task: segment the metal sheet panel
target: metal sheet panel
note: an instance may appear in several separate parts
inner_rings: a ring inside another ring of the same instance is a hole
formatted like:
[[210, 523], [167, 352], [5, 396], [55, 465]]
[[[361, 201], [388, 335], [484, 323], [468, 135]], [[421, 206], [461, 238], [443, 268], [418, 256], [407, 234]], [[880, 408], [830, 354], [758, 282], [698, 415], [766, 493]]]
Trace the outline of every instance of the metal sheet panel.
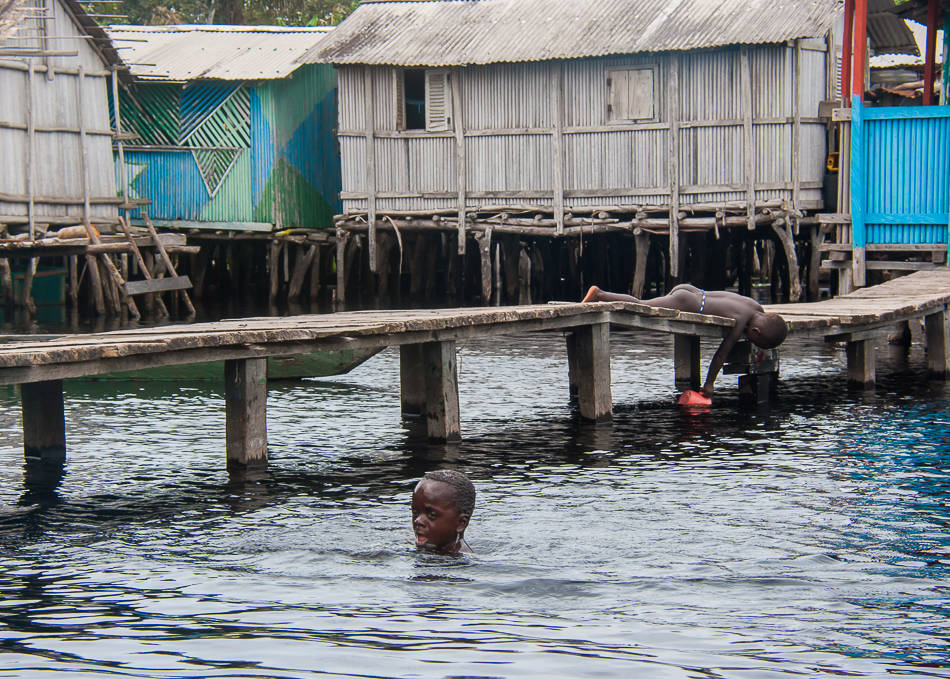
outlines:
[[145, 79], [184, 81], [200, 79], [233, 80], [262, 80], [286, 77], [301, 65], [296, 59], [316, 45], [331, 31], [332, 27], [226, 26], [212, 25], [140, 26], [114, 25], [107, 29], [114, 43], [121, 48], [133, 76]]
[[309, 51], [300, 59], [305, 62], [415, 66], [453, 66], [507, 62], [538, 61], [648, 52], [689, 50], [735, 44], [779, 43], [793, 38], [824, 36], [839, 12], [838, 0], [552, 0], [438, 0], [423, 2], [364, 2], [322, 43]]
[[[858, 162], [852, 162], [852, 186], [864, 186], [863, 196], [859, 196], [860, 216], [856, 215], [855, 223], [866, 223], [866, 243], [946, 243], [948, 238], [948, 219], [950, 215], [950, 114], [945, 107], [902, 107], [866, 109], [862, 106], [863, 117], [856, 140], [858, 144]], [[865, 171], [865, 176], [855, 183], [854, 172]]]

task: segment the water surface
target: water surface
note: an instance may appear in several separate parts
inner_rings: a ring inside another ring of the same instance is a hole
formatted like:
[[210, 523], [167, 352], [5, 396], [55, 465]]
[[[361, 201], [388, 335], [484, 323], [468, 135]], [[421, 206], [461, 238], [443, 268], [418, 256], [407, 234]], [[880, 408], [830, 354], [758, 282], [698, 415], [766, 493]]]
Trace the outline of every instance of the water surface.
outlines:
[[[612, 425], [580, 425], [569, 405], [563, 338], [553, 333], [460, 343], [460, 393], [464, 442], [448, 446], [421, 444], [399, 416], [398, 353], [388, 349], [345, 377], [272, 384], [267, 398], [271, 461], [267, 472], [238, 479], [224, 471], [224, 412], [221, 385], [75, 381], [66, 386], [68, 461], [62, 466], [23, 461], [17, 391], [0, 387], [0, 676], [43, 676], [62, 671], [85, 677], [353, 677], [538, 676], [607, 677], [950, 676], [950, 476], [948, 387], [926, 380], [921, 346], [905, 358], [884, 348], [879, 387], [867, 394], [845, 388], [843, 348], [794, 340], [785, 347], [780, 403], [760, 412], [739, 409], [733, 377], [721, 377], [716, 409], [692, 415], [674, 408], [670, 338], [641, 332], [614, 335], [612, 368], [616, 415]], [[466, 537], [475, 553], [455, 559], [414, 553], [408, 507], [411, 489], [423, 471], [446, 467], [469, 473], [478, 488], [477, 509]]]

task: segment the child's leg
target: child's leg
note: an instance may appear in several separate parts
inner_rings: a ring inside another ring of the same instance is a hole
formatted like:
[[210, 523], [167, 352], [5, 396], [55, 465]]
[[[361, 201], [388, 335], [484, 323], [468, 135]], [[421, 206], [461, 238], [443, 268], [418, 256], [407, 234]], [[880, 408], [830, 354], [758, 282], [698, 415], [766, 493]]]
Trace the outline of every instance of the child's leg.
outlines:
[[582, 302], [604, 302], [619, 301], [641, 303], [639, 299], [630, 295], [608, 292], [602, 290], [596, 286], [591, 286], [584, 298], [583, 297]]

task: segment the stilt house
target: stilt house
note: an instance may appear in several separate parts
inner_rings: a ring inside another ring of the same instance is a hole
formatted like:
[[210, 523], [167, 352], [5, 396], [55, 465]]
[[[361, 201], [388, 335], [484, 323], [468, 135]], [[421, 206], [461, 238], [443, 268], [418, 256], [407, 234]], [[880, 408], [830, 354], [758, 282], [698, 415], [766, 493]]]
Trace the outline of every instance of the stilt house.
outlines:
[[157, 225], [257, 231], [331, 227], [333, 215], [339, 211], [340, 163], [333, 131], [336, 121], [336, 81], [332, 66], [300, 64], [296, 58], [317, 45], [331, 29], [266, 26], [113, 26], [108, 31], [123, 50], [137, 83], [120, 94], [121, 129], [135, 138], [118, 149], [116, 160], [123, 189], [132, 198], [148, 201], [148, 212]]
[[110, 124], [107, 93], [121, 61], [108, 36], [75, 0], [32, 0], [12, 8], [7, 21], [0, 22], [5, 37], [0, 42], [0, 193], [0, 224], [10, 233], [29, 232], [31, 240], [35, 233], [81, 223], [85, 219], [99, 224], [116, 222], [118, 202], [112, 159], [113, 131]]
[[867, 38], [871, 18], [868, 0], [847, 0], [845, 4], [845, 24], [839, 98], [842, 108], [835, 112], [840, 128], [842, 162], [838, 212], [821, 215], [832, 234], [829, 242], [821, 246], [827, 257], [822, 266], [838, 271], [839, 291], [845, 292], [854, 286], [864, 286], [872, 272], [918, 270], [947, 265], [950, 215], [950, 108], [946, 94], [950, 76], [945, 68], [941, 87], [938, 82], [937, 51], [941, 48], [946, 56], [950, 31], [944, 30], [944, 45], [937, 46], [938, 28], [947, 24], [950, 16], [942, 0], [914, 0], [888, 4], [894, 15], [915, 19], [927, 26], [924, 54], [921, 106], [885, 106], [869, 101], [866, 90]]
[[[694, 0], [561, 0], [371, 0], [363, 2], [330, 36], [301, 60], [310, 63], [333, 63], [338, 69], [343, 212], [338, 221], [341, 248], [348, 234], [369, 231], [369, 266], [378, 270], [375, 230], [438, 231], [457, 234], [458, 252], [464, 253], [468, 237], [477, 237], [483, 256], [483, 277], [492, 275], [491, 233], [556, 238], [615, 232], [660, 237], [671, 278], [682, 277], [680, 239], [686, 233], [758, 228], [781, 240], [798, 284], [794, 234], [821, 207], [826, 155], [826, 123], [819, 119], [819, 103], [830, 96], [834, 70], [827, 36], [839, 12], [837, 0]], [[646, 247], [639, 247], [637, 276], [641, 290]]]

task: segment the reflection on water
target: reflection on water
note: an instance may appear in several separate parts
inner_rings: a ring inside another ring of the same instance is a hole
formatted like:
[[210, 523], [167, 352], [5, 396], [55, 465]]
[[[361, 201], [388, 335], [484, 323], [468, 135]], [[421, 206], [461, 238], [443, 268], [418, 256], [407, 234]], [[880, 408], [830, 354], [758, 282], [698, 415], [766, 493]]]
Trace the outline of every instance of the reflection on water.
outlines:
[[[614, 423], [580, 426], [570, 410], [563, 341], [555, 335], [499, 338], [460, 345], [460, 394], [465, 440], [450, 446], [422, 443], [399, 417], [398, 352], [386, 351], [348, 375], [317, 381], [272, 384], [269, 393], [270, 468], [239, 477], [224, 472], [224, 399], [218, 385], [81, 382], [66, 385], [68, 459], [60, 464], [22, 458], [17, 396], [13, 388], [0, 388], [0, 593], [0, 675], [19, 676], [69, 670], [80, 676], [243, 677], [648, 676], [652, 677], [877, 676], [950, 676], [947, 623], [950, 612], [950, 428], [946, 385], [925, 381], [922, 349], [886, 358], [879, 389], [866, 394], [845, 389], [841, 349], [797, 341], [786, 348], [780, 404], [761, 412], [738, 409], [734, 378], [724, 378], [717, 408], [693, 414], [672, 408], [672, 364], [668, 338], [626, 332], [614, 337]], [[444, 466], [462, 469], [474, 479], [480, 495], [467, 537], [475, 553], [454, 559], [413, 552], [408, 509], [411, 487], [424, 471]]]

